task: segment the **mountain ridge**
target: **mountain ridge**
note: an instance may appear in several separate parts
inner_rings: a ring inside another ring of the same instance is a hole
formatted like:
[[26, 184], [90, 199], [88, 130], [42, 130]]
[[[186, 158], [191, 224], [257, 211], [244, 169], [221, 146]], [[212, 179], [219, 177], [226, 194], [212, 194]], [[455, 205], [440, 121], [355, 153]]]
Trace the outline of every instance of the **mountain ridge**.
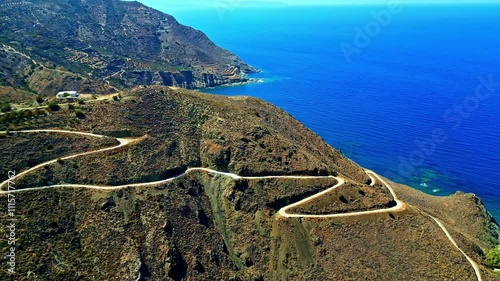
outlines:
[[[227, 50], [218, 47], [201, 31], [179, 24], [175, 18], [134, 1], [74, 0], [60, 1], [35, 0], [37, 1], [7, 1], [2, 4], [0, 11], [0, 41], [4, 46], [0, 51], [0, 57], [12, 60], [25, 61], [24, 65], [11, 64], [0, 73], [0, 81], [9, 86], [30, 89], [40, 94], [47, 95], [59, 90], [71, 88], [83, 92], [108, 93], [115, 88], [128, 88], [139, 85], [154, 85], [177, 86], [185, 88], [197, 88], [212, 87], [225, 84], [247, 82], [246, 74], [259, 71]], [[62, 76], [62, 78], [45, 78], [48, 76]], [[42, 67], [45, 71], [39, 76]]]

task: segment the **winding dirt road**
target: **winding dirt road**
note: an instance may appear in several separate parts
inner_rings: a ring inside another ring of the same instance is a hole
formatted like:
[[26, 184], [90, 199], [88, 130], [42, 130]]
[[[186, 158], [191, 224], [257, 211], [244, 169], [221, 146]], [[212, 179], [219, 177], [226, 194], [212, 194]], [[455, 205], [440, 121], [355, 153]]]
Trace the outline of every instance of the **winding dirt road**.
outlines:
[[[80, 153], [60, 158], [62, 160], [66, 160], [82, 156], [100, 153], [107, 151], [111, 151], [130, 144], [141, 139], [122, 139], [118, 138], [115, 140], [119, 141], [119, 145], [112, 147]], [[76, 132], [64, 130], [25, 130], [21, 131], [16, 131], [11, 133], [53, 133], [70, 134], [102, 138], [106, 137], [106, 136], [89, 133], [81, 132]], [[51, 164], [56, 163], [59, 158], [43, 163], [39, 164], [27, 170], [17, 174], [15, 178], [18, 178]], [[9, 180], [5, 180], [4, 182], [0, 183], [0, 189], [1, 189], [8, 184]], [[0, 133], [7, 133], [4, 131], [0, 131]], [[4, 192], [0, 192], [1, 195]]]
[[284, 207], [279, 210], [279, 214], [284, 217], [291, 218], [333, 218], [348, 217], [368, 215], [375, 214], [384, 213], [388, 213], [398, 211], [404, 208], [405, 206], [403, 202], [397, 199], [397, 197], [392, 187], [383, 180], [376, 174], [369, 170], [365, 170], [365, 171], [371, 179], [371, 186], [375, 185], [375, 180], [373, 176], [377, 177], [390, 191], [396, 203], [396, 206], [386, 209], [382, 209], [366, 211], [355, 212], [336, 214], [320, 215], [298, 214], [291, 214], [287, 212], [290, 209], [309, 202], [318, 198], [328, 193], [341, 186], [345, 183], [345, 179], [338, 177], [334, 177], [338, 182], [335, 186], [300, 201]]
[[[333, 178], [335, 177], [313, 176], [276, 176], [254, 177], [245, 177], [230, 173], [222, 172], [206, 168], [189, 168], [184, 172], [180, 174], [170, 178], [164, 180], [152, 182], [142, 183], [137, 183], [115, 186], [84, 185], [78, 184], [66, 184], [45, 186], [41, 187], [29, 188], [7, 191], [1, 190], [0, 194], [16, 193], [32, 191], [53, 188], [84, 188], [109, 191], [132, 187], [153, 187], [160, 186], [173, 181], [188, 174], [192, 172], [201, 171], [216, 175], [218, 175], [232, 178], [233, 179], [246, 179], [250, 180], [263, 179], [316, 179]], [[37, 169], [44, 166], [55, 162], [51, 161], [46, 163], [40, 164]], [[16, 178], [26, 174], [25, 172], [17, 175]], [[66, 157], [61, 159], [67, 159]]]
[[483, 281], [480, 269], [477, 263], [464, 252], [458, 245], [454, 239], [450, 234], [449, 232], [440, 220], [426, 213], [426, 215], [432, 218], [438, 225], [443, 231], [447, 237], [451, 242], [462, 254], [468, 261], [474, 269], [478, 281]]
[[[345, 179], [333, 176], [271, 176], [245, 177], [230, 173], [217, 171], [206, 168], [189, 168], [184, 172], [171, 178], [159, 181], [144, 183], [139, 183], [116, 186], [105, 186], [70, 184], [65, 184], [6, 191], [0, 190], [0, 194], [6, 194], [33, 191], [54, 188], [84, 188], [100, 190], [117, 190], [129, 187], [150, 187], [159, 186], [179, 178], [191, 172], [198, 171], [203, 171], [208, 173], [232, 178], [233, 179], [246, 179], [250, 180], [263, 179], [334, 179], [338, 182], [336, 185], [300, 201], [281, 208], [278, 212], [279, 215], [286, 218], [329, 218], [350, 217], [393, 212], [398, 211], [405, 208], [405, 203], [399, 200], [392, 186], [389, 184], [377, 174], [370, 170], [365, 170], [371, 181], [369, 186], [374, 186], [377, 180], [383, 184], [390, 192], [397, 204], [393, 208], [347, 213], [323, 215], [289, 214], [287, 211], [292, 208], [316, 199], [324, 195], [345, 184]], [[445, 234], [450, 242], [457, 248], [473, 267], [478, 281], [483, 281], [478, 264], [461, 249], [441, 221], [427, 213], [423, 213], [435, 221]], [[120, 144], [116, 146], [72, 155], [61, 158], [63, 160], [114, 150], [138, 141], [143, 138], [131, 139], [121, 139], [117, 138]], [[23, 131], [16, 131], [11, 133], [45, 133], [49, 132], [67, 134], [72, 134], [102, 138], [106, 136], [96, 134], [63, 130], [25, 130]], [[51, 164], [56, 162], [59, 159], [55, 159], [35, 166], [17, 175], [13, 180]], [[9, 180], [0, 183], [0, 189], [7, 185]], [[1, 131], [0, 133], [6, 133]]]

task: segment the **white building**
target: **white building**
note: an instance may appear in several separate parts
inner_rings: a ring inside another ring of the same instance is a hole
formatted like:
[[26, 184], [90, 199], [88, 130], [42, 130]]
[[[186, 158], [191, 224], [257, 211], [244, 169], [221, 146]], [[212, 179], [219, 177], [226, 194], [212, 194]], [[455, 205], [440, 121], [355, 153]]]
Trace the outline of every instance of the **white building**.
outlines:
[[60, 92], [56, 95], [57, 99], [74, 99], [78, 98], [79, 94], [78, 95], [77, 91], [62, 91], [64, 92]]

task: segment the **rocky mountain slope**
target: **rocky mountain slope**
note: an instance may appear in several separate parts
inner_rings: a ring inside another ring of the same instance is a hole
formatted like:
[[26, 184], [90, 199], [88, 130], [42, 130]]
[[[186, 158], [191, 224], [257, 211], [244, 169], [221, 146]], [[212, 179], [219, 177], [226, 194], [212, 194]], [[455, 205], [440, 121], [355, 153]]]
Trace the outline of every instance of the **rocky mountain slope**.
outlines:
[[[439, 218], [464, 252], [478, 262], [483, 280], [496, 280], [493, 272], [485, 266], [485, 252], [498, 243], [498, 226], [476, 196], [457, 194], [450, 197], [433, 197], [404, 186], [391, 183], [399, 198], [405, 202], [404, 208], [394, 212], [339, 218], [285, 218], [276, 213], [280, 208], [334, 185], [336, 181], [328, 178], [302, 179], [261, 178], [239, 179], [197, 171], [155, 187], [126, 187], [110, 191], [65, 187], [17, 193], [16, 207], [18, 248], [16, 254], [20, 261], [15, 280], [417, 280], [476, 280], [475, 272], [467, 260], [429, 215]], [[16, 180], [16, 188], [29, 188], [54, 183], [71, 183], [93, 185], [128, 185], [166, 179], [183, 171], [188, 167], [203, 167], [250, 176], [283, 175], [338, 175], [350, 183], [334, 193], [304, 207], [314, 213], [345, 212], [382, 207], [390, 201], [380, 182], [370, 188], [370, 179], [363, 169], [326, 144], [323, 140], [280, 109], [258, 99], [247, 97], [223, 97], [161, 87], [140, 87], [124, 93], [121, 99], [76, 105], [18, 125], [22, 128], [59, 128], [141, 139], [131, 145], [112, 151], [57, 162]], [[13, 134], [3, 139], [0, 148], [4, 151], [14, 143], [18, 151], [23, 143], [28, 151], [32, 145], [20, 140], [28, 136]], [[83, 111], [85, 118], [75, 118], [75, 110]], [[8, 230], [1, 228], [0, 235], [4, 236]], [[7, 245], [3, 242], [0, 249], [5, 252]], [[2, 280], [10, 277], [1, 271]]]
[[258, 71], [230, 52], [218, 47], [212, 42], [202, 32], [180, 24], [171, 16], [145, 6], [137, 2], [114, 0], [42, 0], [20, 1], [7, 0], [0, 3], [0, 84], [34, 91], [40, 94], [52, 95], [55, 91], [73, 89], [81, 92], [104, 93], [113, 91], [113, 87], [126, 88], [138, 85], [150, 85], [154, 84], [190, 88], [210, 87], [229, 83], [246, 81], [245, 74]]
[[[10, 194], [0, 189], [0, 200], [7, 205], [0, 213], [2, 223], [15, 217], [15, 274], [8, 274], [5, 259], [0, 272], [1, 280], [133, 280], [138, 281], [161, 280], [391, 280], [478, 280], [478, 273], [472, 265], [476, 263], [482, 280], [499, 280], [486, 262], [485, 253], [499, 243], [499, 227], [476, 195], [459, 193], [448, 197], [434, 197], [380, 178], [372, 179], [364, 169], [327, 144], [322, 139], [281, 109], [256, 98], [208, 95], [174, 87], [197, 88], [245, 81], [244, 74], [257, 71], [233, 54], [214, 45], [203, 33], [179, 24], [174, 18], [134, 2], [114, 0], [41, 0], [19, 1], [6, 0], [0, 3], [0, 103], [3, 109], [11, 103], [25, 104], [25, 109], [0, 114], [0, 181], [6, 179], [11, 171], [22, 172], [50, 160], [46, 165], [14, 179], [12, 183], [19, 192]], [[114, 97], [102, 96], [75, 103], [53, 104], [36, 95], [53, 96], [56, 91], [74, 89], [84, 93], [115, 93], [118, 87], [125, 90]], [[290, 212], [313, 215], [346, 214], [340, 217], [290, 218], [280, 213], [280, 209], [343, 182], [342, 186], [320, 197], [294, 208]], [[102, 134], [104, 138], [56, 132], [15, 132], [23, 129], [55, 129]], [[356, 216], [351, 213], [392, 208], [401, 201], [401, 208]], [[12, 252], [11, 240], [1, 239], [0, 252]], [[68, 159], [63, 156], [105, 148], [111, 149]], [[0, 236], [7, 237], [13, 233], [11, 228], [1, 227]], [[183, 174], [195, 166], [219, 171], [196, 170]], [[448, 231], [455, 245], [434, 218], [438, 219]], [[398, 201], [388, 189], [388, 185], [394, 189]], [[33, 188], [53, 185], [61, 186], [42, 189]], [[154, 186], [149, 183], [170, 179]]]

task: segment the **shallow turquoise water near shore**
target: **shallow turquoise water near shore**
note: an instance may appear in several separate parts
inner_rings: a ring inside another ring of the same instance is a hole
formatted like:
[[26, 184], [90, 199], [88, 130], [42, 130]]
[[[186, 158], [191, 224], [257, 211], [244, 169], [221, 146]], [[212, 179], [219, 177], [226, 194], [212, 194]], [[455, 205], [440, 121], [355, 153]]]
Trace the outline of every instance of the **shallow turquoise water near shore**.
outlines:
[[[404, 6], [400, 13], [392, 14], [389, 23], [374, 36], [347, 61], [340, 44], [345, 43], [355, 47], [356, 26], [362, 30], [375, 19], [373, 15], [385, 10], [385, 6], [354, 6], [295, 8], [239, 8], [235, 6], [224, 9], [176, 10], [160, 9], [172, 14], [182, 23], [202, 30], [217, 44], [239, 54], [245, 61], [265, 71], [251, 76], [261, 78], [266, 82], [236, 87], [223, 87], [206, 92], [228, 95], [249, 95], [264, 99], [283, 108], [356, 162], [396, 181], [407, 184], [431, 194], [445, 195], [460, 191], [477, 193], [496, 218], [500, 220], [500, 84], [483, 82], [489, 80], [500, 81], [500, 6], [486, 5]], [[476, 93], [481, 84], [482, 90]]]

